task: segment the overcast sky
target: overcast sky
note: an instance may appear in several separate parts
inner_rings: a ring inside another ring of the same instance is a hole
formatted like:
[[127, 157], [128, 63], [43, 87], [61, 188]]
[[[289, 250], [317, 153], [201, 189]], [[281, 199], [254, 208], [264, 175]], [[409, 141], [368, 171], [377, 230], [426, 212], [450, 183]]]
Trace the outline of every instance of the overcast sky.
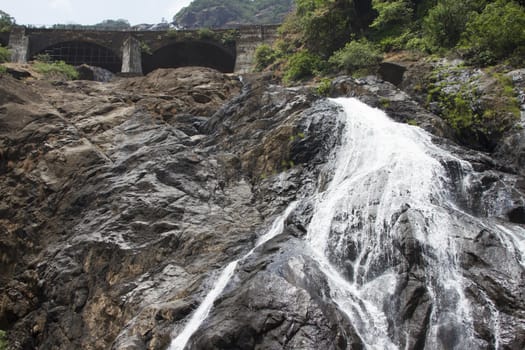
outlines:
[[14, 17], [18, 24], [50, 25], [55, 24], [68, 24], [72, 23], [90, 25], [99, 23], [106, 19], [127, 19], [131, 24], [152, 23], [161, 23], [162, 17], [171, 22], [173, 16], [183, 7], [187, 6], [193, 0], [0, 0], [0, 9]]

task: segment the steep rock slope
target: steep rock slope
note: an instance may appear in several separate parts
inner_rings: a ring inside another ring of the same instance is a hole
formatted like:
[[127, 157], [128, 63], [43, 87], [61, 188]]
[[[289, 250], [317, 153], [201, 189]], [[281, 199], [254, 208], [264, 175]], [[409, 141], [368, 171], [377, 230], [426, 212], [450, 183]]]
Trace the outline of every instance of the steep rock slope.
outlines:
[[[107, 348], [129, 322], [138, 342], [153, 348], [165, 347], [175, 323], [189, 313], [208, 285], [206, 277], [232, 257], [249, 248], [268, 219], [295, 194], [286, 194], [302, 180], [302, 166], [330, 148], [330, 140], [300, 113], [310, 106], [310, 96], [276, 87], [268, 89], [265, 81], [245, 85], [242, 95], [239, 79], [206, 69], [183, 68], [176, 70], [158, 70], [144, 78], [122, 80], [107, 84], [82, 81], [50, 84], [45, 82], [21, 83], [3, 76], [1, 129], [2, 211], [2, 284], [0, 325], [8, 329], [14, 348]], [[293, 160], [295, 165], [287, 182], [263, 181], [266, 177], [291, 167]], [[300, 125], [312, 129], [309, 137], [297, 137]], [[232, 97], [240, 100], [232, 106], [219, 110]], [[228, 115], [228, 122], [218, 122]]]
[[[308, 228], [314, 214], [315, 194], [329, 191], [334, 172], [331, 165], [343, 131], [339, 106], [314, 96], [308, 88], [282, 88], [263, 75], [238, 77], [203, 68], [182, 68], [174, 70], [158, 70], [145, 77], [116, 80], [110, 83], [17, 81], [3, 76], [0, 90], [0, 272], [0, 329], [7, 329], [11, 348], [70, 349], [167, 349], [173, 334], [179, 334], [227, 264], [245, 255], [291, 202], [301, 200], [284, 222], [282, 232], [241, 261], [207, 318], [187, 344], [193, 349], [360, 349], [367, 341], [359, 321], [343, 312], [333, 298], [333, 286], [319, 262], [310, 253]], [[440, 159], [453, 207], [458, 224], [446, 232], [460, 249], [453, 259], [465, 283], [464, 295], [471, 305], [471, 335], [475, 348], [522, 348], [525, 344], [524, 258], [499, 227], [515, 229], [516, 242], [523, 244], [519, 223], [523, 215], [525, 182], [519, 171], [505, 165], [505, 161], [455, 145], [446, 138], [454, 135], [442, 120], [390, 84], [373, 78], [358, 80], [343, 76], [334, 81], [332, 95], [356, 96], [371, 105], [386, 107], [393, 118], [403, 123], [412, 120], [435, 135], [431, 141], [451, 155]], [[380, 307], [389, 320], [384, 326], [391, 342], [402, 348], [416, 349], [435, 340], [435, 347], [449, 348], [467, 339], [438, 314], [439, 328], [434, 326], [433, 310], [448, 308], [438, 303], [427, 283], [434, 268], [432, 251], [418, 233], [425, 223], [418, 208], [402, 205], [389, 218], [399, 239], [379, 253], [393, 251], [392, 259], [378, 260], [365, 278], [381, 277], [387, 266], [393, 265], [397, 274], [394, 294]], [[373, 209], [361, 217], [358, 209], [335, 217], [333, 234], [356, 231], [376, 216], [382, 201], [372, 197], [365, 203]], [[346, 279], [353, 280], [352, 260], [356, 247], [350, 239], [342, 248], [343, 258], [332, 255]], [[360, 219], [347, 229], [341, 229], [351, 215]], [[389, 174], [388, 170], [369, 179], [378, 183]], [[443, 299], [455, 306], [455, 298]], [[377, 290], [389, 289], [377, 284]]]

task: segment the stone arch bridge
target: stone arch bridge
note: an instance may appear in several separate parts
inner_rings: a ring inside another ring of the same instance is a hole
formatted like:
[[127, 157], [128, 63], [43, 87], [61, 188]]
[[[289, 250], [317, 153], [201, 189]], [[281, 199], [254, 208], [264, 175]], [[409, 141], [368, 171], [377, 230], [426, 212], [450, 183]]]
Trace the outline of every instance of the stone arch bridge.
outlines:
[[124, 31], [26, 28], [21, 26], [14, 27], [8, 37], [0, 38], [4, 44], [8, 43], [12, 53], [12, 61], [22, 63], [34, 59], [37, 55], [46, 54], [57, 60], [63, 60], [69, 64], [78, 65], [83, 63], [104, 68], [116, 73], [135, 75], [146, 74], [157, 68], [172, 68], [191, 65], [211, 67], [223, 72], [245, 73], [253, 70], [255, 48], [261, 44], [270, 44], [277, 38], [277, 26], [249, 26], [232, 29], [227, 29], [180, 31], [171, 30], [163, 31]]

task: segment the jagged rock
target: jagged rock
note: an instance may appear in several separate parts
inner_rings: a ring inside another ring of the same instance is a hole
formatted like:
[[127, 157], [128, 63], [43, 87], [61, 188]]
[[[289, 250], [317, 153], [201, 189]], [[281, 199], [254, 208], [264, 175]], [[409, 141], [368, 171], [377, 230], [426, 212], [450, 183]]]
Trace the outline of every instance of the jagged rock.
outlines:
[[506, 147], [510, 144], [519, 148], [517, 133], [516, 126], [520, 124], [518, 106], [513, 94], [508, 91], [514, 86], [518, 101], [523, 94], [523, 83], [520, 83], [520, 70], [504, 73], [507, 67], [497, 67], [493, 70], [489, 70], [465, 66], [463, 61], [458, 59], [452, 60], [445, 59], [435, 60], [413, 60], [399, 61], [407, 67], [403, 80], [399, 87], [410, 95], [422, 106], [427, 106], [430, 111], [446, 121], [452, 132], [448, 137], [467, 147], [498, 154], [495, 158], [503, 157], [507, 158], [505, 153], [513, 153], [511, 157], [516, 160], [515, 150]]
[[114, 74], [108, 70], [98, 67], [91, 66], [84, 64], [75, 68], [79, 74], [78, 80], [88, 80], [102, 82], [109, 82], [113, 78]]
[[[251, 349], [257, 346], [268, 349], [315, 349], [321, 347], [328, 349], [346, 349], [349, 343], [354, 348], [362, 347], [361, 340], [352, 327], [331, 305], [324, 303], [322, 296], [326, 291], [326, 285], [320, 272], [312, 273], [316, 268], [314, 262], [300, 258], [293, 258], [282, 264], [284, 271], [278, 273], [270, 266], [254, 261], [257, 266], [251, 267], [249, 263], [242, 267], [247, 273], [240, 272], [242, 285], [230, 289], [215, 306], [213, 313], [204, 327], [196, 333], [192, 341], [192, 347], [199, 349], [221, 349], [228, 348]], [[231, 313], [236, 314], [235, 318], [224, 317]], [[309, 279], [303, 279], [306, 272]]]
[[[320, 127], [307, 130], [306, 116], [301, 112], [310, 107], [311, 96], [280, 88], [270, 89], [267, 81], [258, 88], [247, 86], [241, 96], [239, 79], [207, 69], [184, 68], [176, 70], [159, 70], [143, 78], [134, 78], [106, 83], [76, 81], [53, 85], [37, 81], [33, 89], [4, 76], [0, 100], [3, 104], [1, 140], [2, 198], [6, 198], [1, 228], [3, 286], [0, 313], [0, 325], [11, 325], [9, 335], [14, 347], [71, 348], [108, 348], [126, 328], [133, 333], [140, 330], [136, 343], [152, 348], [164, 348], [174, 326], [184, 318], [207, 287], [201, 283], [212, 266], [218, 266], [249, 247], [265, 215], [275, 213], [280, 207], [268, 206], [264, 199], [281, 196], [284, 205], [304, 178], [297, 170], [311, 161], [320, 162], [330, 146]], [[291, 173], [287, 195], [269, 181], [259, 187], [263, 171], [269, 179], [274, 171]], [[36, 273], [31, 283], [20, 283], [19, 271], [28, 271], [28, 265]], [[232, 102], [231, 113], [219, 107], [234, 97], [244, 100], [241, 110]], [[293, 144], [302, 142], [297, 166], [281, 161], [294, 159]], [[31, 202], [30, 209], [12, 212], [10, 208], [21, 208]], [[151, 307], [160, 298], [165, 301], [162, 306]], [[308, 133], [308, 137], [298, 138], [298, 132]], [[227, 125], [238, 128], [233, 135]], [[125, 338], [121, 344], [130, 344]]]
[[31, 73], [29, 71], [22, 69], [20, 69], [9, 67], [6, 68], [6, 73], [19, 80], [31, 77]]
[[[124, 79], [117, 77], [110, 82], [78, 81], [51, 84], [40, 81], [18, 81], [5, 75], [0, 80], [0, 328], [8, 330], [8, 342], [13, 349], [165, 349], [212, 287], [218, 273], [228, 263], [245, 255], [281, 212], [293, 200], [323, 194], [334, 170], [325, 166], [331, 151], [338, 147], [343, 127], [336, 116], [342, 111], [330, 101], [320, 101], [306, 88], [283, 88], [261, 74], [240, 78], [201, 67], [158, 70], [146, 76]], [[495, 233], [516, 228], [512, 222], [523, 223], [523, 168], [515, 153], [508, 153], [508, 165], [486, 154], [458, 146], [446, 124], [405, 92], [377, 78], [356, 79], [341, 76], [333, 81], [332, 96], [355, 96], [390, 113], [397, 121], [417, 124], [434, 133], [432, 142], [455, 156], [439, 160], [445, 171], [454, 206], [442, 209], [456, 218], [453, 238], [463, 250], [451, 253], [460, 265], [464, 290], [472, 307], [474, 348], [491, 348], [497, 340], [502, 348], [522, 348], [525, 343], [524, 279], [519, 232], [503, 237]], [[286, 218], [282, 232], [239, 263], [235, 275], [214, 305], [208, 318], [190, 340], [192, 349], [262, 348], [271, 349], [359, 349], [365, 346], [354, 321], [329, 298], [331, 290], [321, 265], [311, 258], [304, 241], [314, 208], [314, 200], [305, 200]], [[445, 314], [440, 325], [432, 329], [435, 291], [428, 287], [435, 257], [416, 234], [426, 223], [421, 211], [403, 202], [389, 218], [396, 241], [373, 265], [366, 278], [383, 277], [388, 264], [397, 273], [392, 298], [381, 303], [391, 341], [404, 349], [425, 348], [429, 334], [435, 335], [436, 347], [451, 348], [461, 343], [461, 330], [450, 327]], [[349, 282], [357, 278], [350, 267], [358, 248], [346, 241], [340, 257], [329, 255]], [[458, 293], [446, 290], [444, 302], [453, 302]], [[378, 203], [371, 199], [368, 216], [376, 215]], [[369, 288], [384, 288], [381, 278], [376, 279]], [[488, 320], [497, 310], [499, 319]], [[343, 214], [333, 224], [345, 221]]]
[[346, 76], [335, 78], [332, 84], [330, 94], [333, 96], [357, 96], [369, 105], [385, 110], [389, 116], [397, 121], [417, 125], [437, 136], [447, 137], [452, 138], [452, 131], [441, 118], [428, 111], [418, 104], [406, 93], [388, 82], [383, 81], [373, 76], [369, 76], [363, 79], [356, 79]]

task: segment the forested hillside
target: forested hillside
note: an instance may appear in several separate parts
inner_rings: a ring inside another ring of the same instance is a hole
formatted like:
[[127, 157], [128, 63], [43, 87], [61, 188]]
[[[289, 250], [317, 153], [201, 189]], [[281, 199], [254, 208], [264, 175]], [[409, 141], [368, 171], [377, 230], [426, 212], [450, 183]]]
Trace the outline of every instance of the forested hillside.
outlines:
[[218, 28], [233, 27], [241, 25], [262, 24], [277, 24], [282, 22], [288, 13], [292, 10], [294, 0], [257, 0], [253, 1], [237, 0], [195, 0], [187, 7], [183, 9], [173, 17], [174, 22], [178, 27], [190, 29], [195, 28]]
[[280, 28], [280, 38], [272, 46], [262, 45], [256, 51], [257, 69], [270, 70], [288, 84], [311, 78], [318, 81], [320, 93], [327, 93], [334, 77], [344, 74], [360, 77], [377, 74], [381, 63], [392, 57], [406, 57], [414, 68], [409, 73], [417, 78], [405, 80], [406, 88], [437, 115], [444, 119], [453, 130], [458, 142], [480, 149], [492, 151], [500, 138], [520, 121], [520, 107], [524, 98], [521, 92], [514, 88], [507, 73], [523, 66], [525, 57], [525, 10], [523, 1], [503, 0], [370, 0], [295, 0], [296, 8]]
[[259, 68], [278, 62], [285, 69], [284, 79], [293, 80], [323, 72], [350, 72], [375, 66], [381, 59], [381, 53], [403, 50], [422, 53], [443, 55], [451, 53], [465, 59], [468, 64], [486, 66], [506, 60], [509, 64], [516, 65], [523, 63], [525, 48], [525, 16], [524, 1], [502, 0], [467, 0], [463, 1], [447, 0], [359, 0], [352, 1], [339, 0], [296, 0], [296, 10], [286, 20], [281, 28], [281, 38], [273, 48], [263, 47], [258, 51]]

